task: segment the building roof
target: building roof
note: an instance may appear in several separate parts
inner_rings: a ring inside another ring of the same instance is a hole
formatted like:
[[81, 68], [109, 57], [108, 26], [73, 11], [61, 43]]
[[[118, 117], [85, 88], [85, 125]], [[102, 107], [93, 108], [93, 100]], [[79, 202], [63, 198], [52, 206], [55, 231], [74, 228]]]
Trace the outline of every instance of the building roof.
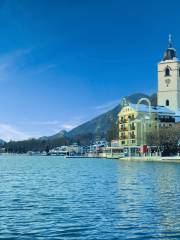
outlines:
[[176, 122], [180, 122], [180, 109], [176, 111], [175, 114], [175, 120]]
[[163, 61], [173, 60], [177, 60], [176, 53], [176, 49], [172, 47], [172, 39], [170, 34], [169, 36], [168, 47], [165, 52], [163, 57]]
[[151, 106], [149, 107], [148, 105], [140, 104], [129, 104], [129, 108], [130, 107], [134, 109], [139, 112], [145, 112], [149, 113], [149, 111], [152, 113], [157, 113], [161, 115], [170, 115], [174, 116], [175, 114], [175, 112], [166, 107], [162, 106]]

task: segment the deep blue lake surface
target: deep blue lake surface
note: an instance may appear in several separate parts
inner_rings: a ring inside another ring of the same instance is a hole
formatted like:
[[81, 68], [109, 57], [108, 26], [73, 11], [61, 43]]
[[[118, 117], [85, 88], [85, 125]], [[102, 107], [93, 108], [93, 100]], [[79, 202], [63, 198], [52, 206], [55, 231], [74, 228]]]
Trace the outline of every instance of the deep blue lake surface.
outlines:
[[173, 163], [133, 162], [127, 162], [116, 160], [90, 159], [65, 159], [61, 157], [30, 157], [26, 156], [16, 157], [6, 157], [0, 156], [0, 239], [7, 239], [11, 240], [16, 239], [44, 239], [51, 240], [56, 239], [91, 240], [132, 239], [180, 239], [180, 164]]

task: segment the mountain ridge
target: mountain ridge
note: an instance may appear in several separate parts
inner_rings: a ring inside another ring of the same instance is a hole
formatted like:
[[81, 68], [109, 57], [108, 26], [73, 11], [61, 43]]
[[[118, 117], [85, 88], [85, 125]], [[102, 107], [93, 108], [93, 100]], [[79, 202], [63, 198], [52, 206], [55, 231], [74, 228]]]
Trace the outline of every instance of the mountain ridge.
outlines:
[[[54, 135], [47, 137], [50, 139], [54, 139], [58, 137], [74, 137], [78, 135], [91, 134], [96, 135], [101, 137], [105, 137], [108, 131], [111, 127], [113, 123], [113, 122], [117, 122], [118, 118], [118, 114], [122, 108], [122, 103], [123, 97], [120, 101], [120, 104], [119, 104], [112, 109], [104, 113], [103, 113], [96, 117], [86, 122], [81, 124], [68, 132], [64, 130], [62, 130], [58, 133]], [[125, 97], [127, 101], [133, 103], [137, 103], [140, 98], [147, 98], [151, 101], [152, 105], [157, 105], [157, 95], [155, 94], [149, 95], [141, 93], [136, 93]]]
[[[50, 136], [46, 136], [36, 139], [34, 138], [25, 140], [17, 141], [12, 141], [8, 142], [3, 145], [7, 152], [20, 153], [25, 153], [29, 151], [40, 151], [40, 152], [57, 147], [64, 145], [70, 145], [76, 142], [80, 145], [85, 146], [92, 144], [95, 141], [101, 139], [107, 139], [107, 141], [111, 141], [113, 139], [118, 139], [118, 114], [122, 107], [122, 99], [120, 103], [112, 109], [84, 123], [68, 132], [64, 130], [62, 130], [56, 134]], [[151, 101], [152, 105], [156, 105], [157, 99], [156, 94], [149, 95], [139, 93], [133, 94], [125, 98], [132, 103], [136, 103], [141, 98], [148, 97]]]

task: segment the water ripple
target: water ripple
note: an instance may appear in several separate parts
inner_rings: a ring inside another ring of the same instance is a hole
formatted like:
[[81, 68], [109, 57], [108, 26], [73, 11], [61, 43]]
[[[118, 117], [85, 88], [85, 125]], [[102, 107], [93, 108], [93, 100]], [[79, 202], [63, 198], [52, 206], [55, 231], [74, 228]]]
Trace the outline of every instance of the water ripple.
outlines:
[[78, 240], [153, 239], [180, 239], [180, 184], [179, 180], [180, 170], [180, 164], [124, 162], [113, 160], [91, 159], [66, 159], [59, 157], [4, 157], [0, 156], [0, 174], [1, 178], [0, 191], [0, 239], [13, 240], [19, 239], [26, 240], [40, 240], [42, 239], [53, 240], [57, 239]]

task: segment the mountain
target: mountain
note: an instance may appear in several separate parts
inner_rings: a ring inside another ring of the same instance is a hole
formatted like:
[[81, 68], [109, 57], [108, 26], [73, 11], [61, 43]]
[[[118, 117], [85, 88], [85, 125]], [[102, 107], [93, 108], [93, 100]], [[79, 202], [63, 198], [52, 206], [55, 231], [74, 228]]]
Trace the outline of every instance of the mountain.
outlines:
[[[121, 100], [120, 104], [111, 110], [107, 112], [102, 114], [95, 118], [73, 129], [69, 133], [63, 130], [56, 134], [48, 137], [42, 137], [38, 139], [30, 139], [22, 141], [11, 141], [4, 144], [4, 146], [8, 152], [19, 153], [25, 153], [29, 151], [44, 151], [48, 148], [52, 149], [52, 148], [64, 145], [69, 145], [76, 142], [84, 146], [88, 145], [98, 138], [105, 138], [109, 141], [113, 139], [117, 139], [118, 135], [118, 114], [123, 106], [123, 101]], [[150, 96], [144, 94], [138, 93], [139, 94], [134, 94], [127, 97], [126, 96], [126, 100], [136, 104], [138, 100], [145, 97], [150, 99], [154, 106], [156, 105], [157, 99], [156, 93]]]
[[68, 137], [69, 134], [68, 133], [66, 130], [61, 130], [61, 131], [54, 135], [49, 138], [49, 139], [53, 139], [52, 140], [57, 138]]
[[[122, 101], [121, 99], [121, 103], [111, 110], [107, 112], [102, 114], [95, 118], [85, 123], [84, 123], [68, 132], [64, 131], [56, 134], [50, 137], [49, 138], [49, 139], [53, 139], [61, 137], [66, 137], [73, 138], [77, 136], [80, 136], [90, 134], [95, 136], [106, 137], [107, 133], [112, 127], [112, 125], [118, 121], [118, 114], [120, 111], [122, 107]], [[149, 95], [144, 94], [140, 93], [136, 93], [126, 97], [126, 100], [132, 103], [137, 103], [137, 101], [141, 98], [149, 98], [153, 106], [157, 104], [157, 95], [155, 94], [149, 96]]]
[[0, 145], [1, 147], [5, 145], [4, 144], [6, 143], [4, 140], [0, 139]]
[[[122, 100], [121, 103], [117, 106], [111, 110], [79, 126], [71, 130], [68, 134], [70, 136], [81, 135], [87, 133], [89, 133], [100, 136], [106, 135], [108, 130], [109, 130], [114, 122], [117, 122], [118, 118], [118, 114], [122, 108]], [[133, 94], [127, 97], [126, 96], [126, 100], [132, 103], [137, 103], [140, 98], [149, 98], [155, 105], [156, 103], [156, 94], [149, 96], [145, 94], [137, 93], [138, 94]]]
[[51, 140], [59, 138], [68, 137], [68, 132], [65, 130], [61, 130], [61, 131], [54, 135], [50, 136], [45, 136], [38, 138], [41, 140]]

